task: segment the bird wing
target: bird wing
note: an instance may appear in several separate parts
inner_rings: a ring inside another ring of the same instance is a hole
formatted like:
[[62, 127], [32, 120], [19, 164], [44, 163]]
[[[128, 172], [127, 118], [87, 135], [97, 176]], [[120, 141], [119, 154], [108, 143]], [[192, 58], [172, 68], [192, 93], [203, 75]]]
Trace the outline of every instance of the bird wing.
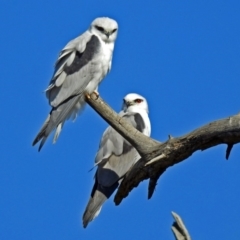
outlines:
[[67, 118], [76, 118], [78, 112], [84, 108], [85, 102], [85, 96], [82, 94], [90, 82], [93, 81], [93, 91], [103, 77], [101, 55], [102, 57], [101, 43], [98, 37], [87, 31], [85, 33], [71, 41], [64, 47], [59, 56], [55, 65], [55, 71], [48, 87], [46, 90], [46, 94], [50, 104], [53, 107], [49, 115], [32, 144], [35, 145], [38, 141], [42, 140], [39, 147], [39, 152], [51, 132], [57, 127], [54, 139], [55, 143]]
[[101, 78], [102, 73], [101, 68], [101, 43], [98, 36], [91, 34], [88, 30], [85, 33], [71, 41], [66, 45], [60, 53], [55, 65], [55, 71], [48, 87], [46, 90], [46, 94], [50, 104], [53, 107], [57, 107], [57, 106], [71, 97], [83, 93], [83, 92], [90, 81], [94, 80], [94, 78]]
[[[97, 171], [96, 176], [98, 183], [105, 187], [109, 187], [115, 183], [126, 174], [126, 173], [136, 162], [140, 157], [140, 156], [134, 147], [127, 141], [116, 131], [112, 127], [108, 127], [104, 133], [101, 141], [98, 153], [97, 153], [95, 161], [98, 166], [98, 170]], [[145, 126], [142, 116], [138, 113], [126, 113], [123, 117], [134, 127], [138, 130], [142, 132], [144, 130]]]
[[[103, 204], [113, 193], [117, 189], [121, 179], [140, 157], [140, 156], [134, 147], [133, 147], [117, 132], [111, 127], [108, 127], [104, 133], [100, 143], [99, 150], [96, 156], [95, 162], [98, 167], [95, 178], [95, 183], [92, 190], [91, 195], [83, 216], [83, 226], [87, 227], [88, 223], [98, 216], [101, 210]], [[121, 112], [122, 117], [126, 119], [129, 123], [140, 131], [143, 132], [145, 125], [144, 121], [142, 117], [139, 113], [125, 113], [123, 116]]]

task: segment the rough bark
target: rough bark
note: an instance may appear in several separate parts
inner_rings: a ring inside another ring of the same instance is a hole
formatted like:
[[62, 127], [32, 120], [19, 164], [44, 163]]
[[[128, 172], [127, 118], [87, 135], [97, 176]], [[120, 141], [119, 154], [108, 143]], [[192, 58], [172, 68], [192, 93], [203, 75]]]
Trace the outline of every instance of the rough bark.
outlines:
[[197, 129], [181, 137], [175, 138], [169, 136], [169, 139], [163, 143], [158, 142], [158, 141], [145, 136], [134, 128], [123, 119], [105, 103], [101, 97], [97, 98], [95, 94], [92, 94], [90, 98], [86, 100], [92, 108], [117, 131], [134, 146], [142, 157], [126, 175], [117, 192], [114, 199], [116, 205], [120, 204], [123, 198], [127, 197], [131, 190], [135, 187], [137, 187], [140, 182], [146, 179], [150, 179], [149, 184], [149, 191], [148, 198], [151, 198], [158, 179], [164, 173], [167, 168], [172, 166], [175, 164], [185, 160], [198, 150], [204, 150], [220, 144], [227, 144], [226, 156], [227, 160], [233, 145], [240, 142], [240, 114], [235, 115], [230, 117], [212, 122]]

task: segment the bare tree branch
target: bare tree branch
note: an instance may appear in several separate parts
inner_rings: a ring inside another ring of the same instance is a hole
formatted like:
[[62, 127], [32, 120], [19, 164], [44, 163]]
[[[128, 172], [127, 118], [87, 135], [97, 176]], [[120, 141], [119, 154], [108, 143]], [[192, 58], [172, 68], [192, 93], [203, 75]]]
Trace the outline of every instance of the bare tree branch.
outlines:
[[228, 144], [227, 146], [226, 153], [226, 159], [228, 160], [232, 149], [234, 144], [230, 143], [232, 144]]
[[[166, 142], [162, 143], [145, 136], [134, 128], [123, 119], [116, 114], [100, 97], [96, 99], [96, 95], [92, 94], [90, 99], [86, 99], [91, 107], [95, 110], [117, 131], [134, 146], [142, 157], [126, 175], [117, 192], [114, 199], [116, 205], [120, 204], [123, 198], [127, 197], [131, 190], [135, 187], [142, 181], [146, 179], [150, 179], [148, 197], [150, 198], [152, 195], [158, 179], [167, 168], [188, 158], [197, 150], [204, 150], [220, 144], [226, 144], [230, 146], [240, 142], [240, 114], [216, 121], [212, 122], [193, 131], [181, 137], [175, 138], [169, 136], [169, 138]], [[229, 146], [226, 153], [226, 157], [229, 157], [231, 148]]]
[[187, 229], [184, 224], [183, 221], [179, 215], [174, 212], [172, 212], [173, 218], [174, 216], [175, 221], [172, 226], [172, 230], [175, 236], [175, 239], [178, 240], [191, 240], [191, 238], [189, 234]]
[[149, 181], [148, 190], [148, 199], [152, 199], [151, 198], [155, 190], [157, 183], [157, 182], [159, 178], [165, 171], [165, 169], [161, 170], [163, 171], [158, 172], [150, 177]]

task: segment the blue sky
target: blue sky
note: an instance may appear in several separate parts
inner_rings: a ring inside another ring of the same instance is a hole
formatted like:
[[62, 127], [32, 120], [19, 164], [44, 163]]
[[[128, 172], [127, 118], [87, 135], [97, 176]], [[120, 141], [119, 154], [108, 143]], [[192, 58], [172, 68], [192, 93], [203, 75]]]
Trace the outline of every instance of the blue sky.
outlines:
[[125, 199], [120, 206], [116, 207], [111, 199], [105, 204], [101, 213], [86, 229], [82, 228], [81, 217], [88, 200], [93, 183], [94, 171], [90, 172], [102, 133], [108, 125], [88, 106], [75, 123], [67, 122], [57, 143], [52, 146], [50, 137], [40, 153], [30, 145], [50, 110], [43, 93], [52, 75], [54, 63], [59, 52], [66, 43], [86, 30], [93, 19], [100, 16], [110, 16], [119, 22], [119, 32], [115, 47], [111, 72], [99, 87], [100, 95], [117, 111], [121, 110], [122, 98], [128, 93], [133, 92], [140, 93], [148, 99], [152, 124], [152, 137], [164, 142], [168, 135], [180, 136], [211, 121], [230, 116], [240, 112], [239, 95], [240, 59], [240, 2], [236, 0], [186, 1], [122, 1], [98, 0], [78, 1], [55, 0], [49, 1], [2, 0], [0, 9], [1, 49], [1, 92], [0, 97], [2, 113], [0, 120], [1, 131], [0, 160], [0, 240], [19, 239], [49, 240], [56, 239], [174, 239], [170, 229], [173, 220], [169, 212], [174, 211], [181, 215], [185, 222], [193, 239], [240, 239], [240, 206], [239, 145], [235, 146], [228, 162], [224, 158], [226, 146], [221, 145], [203, 152], [197, 152], [187, 160], [167, 170], [159, 181], [156, 192], [151, 200], [147, 200], [147, 181], [144, 182]]

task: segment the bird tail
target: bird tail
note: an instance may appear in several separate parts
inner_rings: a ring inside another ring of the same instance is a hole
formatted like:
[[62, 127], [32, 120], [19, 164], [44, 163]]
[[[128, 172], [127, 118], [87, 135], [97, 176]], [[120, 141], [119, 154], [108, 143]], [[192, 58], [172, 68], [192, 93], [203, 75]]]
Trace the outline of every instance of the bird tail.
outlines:
[[53, 143], [55, 143], [56, 142], [58, 138], [65, 121], [66, 120], [71, 117], [76, 118], [78, 111], [84, 107], [85, 103], [81, 98], [79, 95], [78, 95], [68, 99], [62, 103], [58, 106], [53, 108], [48, 116], [41, 129], [34, 140], [32, 144], [33, 146], [41, 140], [38, 151], [40, 151], [46, 140], [51, 132], [56, 128], [56, 131], [54, 137]]
[[110, 187], [104, 187], [99, 184], [98, 183], [96, 179], [91, 195], [91, 196], [88, 203], [84, 213], [83, 216], [83, 227], [86, 228], [89, 222], [95, 219], [99, 214], [104, 203], [112, 194], [118, 186], [119, 185], [117, 181], [114, 185], [113, 185]]

